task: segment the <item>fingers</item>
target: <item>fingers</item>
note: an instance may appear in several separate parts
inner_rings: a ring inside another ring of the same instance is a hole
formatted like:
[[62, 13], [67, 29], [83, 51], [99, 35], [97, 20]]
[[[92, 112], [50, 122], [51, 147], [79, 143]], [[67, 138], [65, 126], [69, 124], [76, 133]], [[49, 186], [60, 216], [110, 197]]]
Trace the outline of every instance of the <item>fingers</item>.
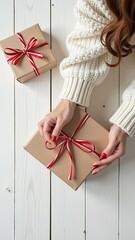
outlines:
[[115, 159], [117, 159], [119, 154], [118, 153], [114, 151], [114, 153], [109, 156], [108, 156], [104, 159], [94, 162], [93, 165], [94, 167], [98, 167], [104, 165], [108, 165], [112, 163]]
[[58, 119], [54, 119], [53, 117], [46, 116], [45, 118], [38, 123], [38, 127], [41, 135], [48, 141], [51, 143], [55, 142], [59, 135], [63, 126], [64, 126], [64, 121], [62, 121], [59, 117]]
[[62, 120], [58, 118], [55, 126], [52, 132], [52, 135], [54, 139], [56, 136], [56, 139], [59, 135], [64, 125], [64, 121], [62, 121]]
[[44, 135], [43, 130], [44, 123], [44, 119], [42, 120], [38, 123], [38, 125], [39, 131], [42, 137]]
[[118, 144], [118, 142], [116, 143], [110, 142], [107, 146], [103, 151], [100, 156], [100, 160], [104, 159], [108, 156], [109, 156], [113, 153], [115, 149]]
[[52, 125], [51, 119], [50, 119], [47, 117], [45, 117], [45, 118], [41, 120], [38, 124], [39, 131], [42, 137], [44, 137], [47, 141], [51, 141], [51, 136], [52, 128], [54, 124], [54, 122]]
[[96, 174], [97, 173], [109, 165], [115, 160], [117, 159], [124, 154], [124, 146], [123, 141], [121, 142], [110, 140], [110, 141], [106, 148], [105, 148], [100, 156], [100, 160], [97, 161], [93, 163], [94, 168], [95, 167], [93, 171], [92, 170], [92, 174]]
[[94, 169], [93, 171], [92, 169], [92, 173], [93, 175], [97, 173], [107, 167], [109, 165], [105, 164], [107, 165], [102, 165], [95, 168]]
[[[95, 167], [92, 171], [92, 173], [93, 175], [100, 171], [109, 165], [113, 162], [120, 157], [124, 155], [125, 151], [125, 142], [123, 141], [119, 143], [114, 149], [112, 153], [113, 154], [109, 154], [111, 155], [105, 157], [104, 159], [102, 158], [101, 160], [97, 161], [94, 163], [93, 164], [94, 168]], [[106, 147], [107, 150], [106, 153], [108, 150]], [[113, 150], [113, 147], [112, 148]]]
[[[120, 142], [116, 147], [112, 147], [113, 151], [110, 151], [110, 153], [108, 152], [108, 156], [107, 157], [103, 159], [102, 157], [102, 159], [100, 158], [101, 160], [94, 162], [93, 166], [100, 166], [105, 164], [109, 164], [113, 162], [115, 160], [124, 155], [125, 151], [124, 152], [124, 147], [123, 142]], [[109, 150], [105, 151], [107, 152], [107, 151]]]
[[64, 125], [68, 123], [72, 118], [75, 110], [76, 104], [77, 103], [72, 102], [69, 100], [62, 99], [58, 105], [56, 106], [54, 110], [47, 114], [43, 120], [39, 122], [38, 126], [39, 128], [40, 133], [47, 141], [51, 142], [52, 140], [55, 141], [58, 137]]

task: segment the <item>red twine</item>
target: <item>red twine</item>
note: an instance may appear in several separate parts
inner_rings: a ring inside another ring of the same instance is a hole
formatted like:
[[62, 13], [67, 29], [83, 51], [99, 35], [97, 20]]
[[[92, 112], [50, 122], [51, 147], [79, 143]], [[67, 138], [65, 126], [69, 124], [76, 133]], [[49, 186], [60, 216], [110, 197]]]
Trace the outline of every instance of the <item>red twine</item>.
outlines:
[[71, 136], [69, 136], [65, 133], [62, 130], [59, 136], [59, 138], [63, 139], [63, 141], [59, 143], [56, 147], [52, 147], [52, 148], [47, 145], [48, 141], [45, 142], [45, 144], [46, 148], [50, 150], [54, 149], [58, 147], [60, 147], [60, 148], [54, 159], [47, 165], [47, 168], [51, 168], [54, 164], [63, 151], [65, 149], [66, 149], [69, 157], [70, 163], [70, 172], [68, 178], [68, 180], [71, 180], [72, 178], [72, 162], [73, 158], [69, 147], [69, 142], [70, 142], [83, 151], [87, 153], [93, 153], [99, 157], [100, 157], [100, 154], [95, 150], [95, 146], [92, 142], [79, 139], [75, 139], [74, 136], [77, 132], [80, 129], [90, 116], [87, 112], [85, 115], [77, 126], [75, 130]]
[[33, 37], [29, 40], [28, 44], [25, 44], [25, 42], [21, 34], [22, 33], [17, 33], [17, 35], [19, 39], [23, 46], [23, 49], [21, 50], [22, 49], [5, 48], [4, 52], [6, 55], [10, 55], [13, 57], [9, 57], [7, 60], [8, 64], [10, 62], [14, 65], [18, 64], [18, 63], [25, 54], [27, 56], [34, 71], [36, 76], [40, 75], [40, 74], [37, 67], [36, 66], [32, 58], [33, 57], [34, 57], [38, 58], [43, 59], [43, 55], [38, 52], [37, 52], [32, 49], [36, 49], [40, 47], [44, 46], [48, 44], [46, 41], [40, 44], [37, 44], [37, 39]]

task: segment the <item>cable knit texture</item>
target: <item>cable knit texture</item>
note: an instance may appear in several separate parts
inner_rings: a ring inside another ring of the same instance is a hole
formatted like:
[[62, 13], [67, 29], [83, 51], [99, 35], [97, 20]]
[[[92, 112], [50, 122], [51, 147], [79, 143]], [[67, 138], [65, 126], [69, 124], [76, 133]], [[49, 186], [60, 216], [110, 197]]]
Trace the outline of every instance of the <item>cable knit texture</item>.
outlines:
[[133, 136], [135, 132], [135, 79], [127, 88], [123, 93], [122, 98], [122, 103], [115, 113], [114, 114], [110, 119], [110, 122], [118, 125], [124, 130], [126, 131], [128, 135]]
[[[68, 99], [80, 105], [87, 107], [89, 106], [90, 98], [91, 93], [94, 87], [102, 82], [106, 77], [110, 69], [105, 62], [112, 63], [112, 55], [108, 52], [107, 48], [102, 45], [100, 41], [101, 33], [103, 29], [113, 18], [113, 16], [105, 2], [105, 0], [78, 0], [74, 7], [73, 12], [77, 20], [77, 21], [73, 30], [66, 38], [66, 44], [69, 55], [60, 63], [59, 69], [61, 74], [64, 79], [63, 87], [59, 97], [63, 99]], [[135, 80], [131, 85], [125, 92], [123, 95], [123, 103], [113, 116], [110, 118], [110, 122], [114, 123], [118, 125], [124, 129], [131, 137], [135, 131], [135, 96]]]

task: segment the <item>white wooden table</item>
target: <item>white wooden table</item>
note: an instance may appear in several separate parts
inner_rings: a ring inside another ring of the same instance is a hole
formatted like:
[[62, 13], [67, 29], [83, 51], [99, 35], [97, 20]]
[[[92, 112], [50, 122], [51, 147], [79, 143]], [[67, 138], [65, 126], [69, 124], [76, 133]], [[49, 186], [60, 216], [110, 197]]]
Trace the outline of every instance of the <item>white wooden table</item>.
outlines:
[[[134, 146], [135, 138], [128, 139], [126, 155], [121, 160], [117, 161], [100, 173], [94, 176], [89, 176], [87, 179], [76, 192], [61, 181], [53, 174], [32, 157], [23, 150], [23, 146], [29, 137], [34, 133], [38, 123], [44, 116], [47, 113], [56, 106], [59, 101], [58, 97], [63, 83], [63, 80], [59, 72], [59, 64], [63, 58], [67, 56], [67, 51], [65, 43], [66, 37], [73, 28], [76, 20], [73, 14], [73, 10], [76, 0], [55, 0], [51, 1], [47, 0], [0, 0], [0, 39], [3, 39], [34, 24], [39, 23], [54, 54], [58, 61], [58, 67], [24, 84], [15, 81], [11, 71], [3, 56], [0, 53], [0, 71], [1, 75], [0, 92], [0, 171], [0, 239], [3, 240], [92, 240], [119, 240], [135, 239], [134, 223], [135, 209], [135, 191], [134, 187], [135, 177], [135, 148]], [[120, 67], [111, 69], [107, 79], [93, 91], [88, 110], [93, 117], [106, 127], [109, 127], [108, 119], [117, 108], [121, 100], [121, 95], [126, 86], [130, 83], [135, 76], [134, 62], [135, 56], [134, 53], [129, 57], [123, 59]]]

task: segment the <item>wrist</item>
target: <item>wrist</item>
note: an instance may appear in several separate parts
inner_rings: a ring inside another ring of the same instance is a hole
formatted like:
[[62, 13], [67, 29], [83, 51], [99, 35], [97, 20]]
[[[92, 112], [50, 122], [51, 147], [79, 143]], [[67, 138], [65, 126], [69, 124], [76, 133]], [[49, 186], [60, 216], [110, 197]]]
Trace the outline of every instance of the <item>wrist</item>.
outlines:
[[67, 99], [61, 99], [61, 100], [60, 104], [61, 102], [63, 106], [64, 105], [66, 107], [71, 107], [75, 108], [77, 104], [74, 102]]
[[116, 124], [112, 124], [114, 125], [117, 130], [118, 128], [119, 134], [120, 132], [121, 137], [128, 137], [128, 135], [126, 131], [120, 126]]

